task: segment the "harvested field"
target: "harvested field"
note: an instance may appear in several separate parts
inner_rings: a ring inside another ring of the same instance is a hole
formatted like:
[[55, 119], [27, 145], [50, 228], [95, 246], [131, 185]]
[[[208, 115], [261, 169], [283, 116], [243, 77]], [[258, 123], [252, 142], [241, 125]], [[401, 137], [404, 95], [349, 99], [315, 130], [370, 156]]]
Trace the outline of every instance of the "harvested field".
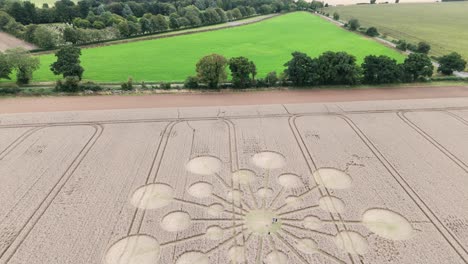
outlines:
[[10, 114], [0, 116], [0, 263], [22, 263], [160, 264], [257, 263], [278, 264], [297, 263], [466, 263], [468, 259], [468, 176], [468, 97], [460, 98], [275, 105], [202, 107]]
[[28, 43], [24, 41], [4, 32], [0, 32], [0, 51], [4, 51], [8, 49], [16, 48], [21, 47], [26, 49], [27, 50], [31, 50], [36, 48], [36, 46], [32, 44]]
[[468, 2], [464, 1], [458, 2], [420, 3], [383, 4], [377, 5], [364, 5], [342, 6], [326, 8], [325, 11], [331, 14], [338, 11], [341, 20], [347, 21], [352, 18], [357, 18], [364, 27], [376, 27], [380, 33], [385, 34], [392, 38], [405, 40], [415, 44], [421, 41], [428, 42], [431, 46], [430, 55], [439, 57], [452, 52], [458, 52], [466, 59], [468, 59], [468, 34], [465, 33], [468, 26], [468, 21], [466, 18], [466, 13], [468, 9]]

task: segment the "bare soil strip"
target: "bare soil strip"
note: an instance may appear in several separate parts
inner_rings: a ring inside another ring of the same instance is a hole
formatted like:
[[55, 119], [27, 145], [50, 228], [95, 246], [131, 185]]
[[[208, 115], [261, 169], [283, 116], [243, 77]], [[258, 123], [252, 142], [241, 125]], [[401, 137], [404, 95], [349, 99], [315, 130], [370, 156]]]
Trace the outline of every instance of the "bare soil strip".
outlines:
[[0, 32], [0, 51], [6, 51], [4, 50], [20, 47], [24, 48], [27, 50], [32, 50], [37, 48], [36, 46], [30, 43], [28, 43], [9, 34], [4, 32]]
[[381, 100], [415, 99], [461, 97], [468, 97], [468, 86], [449, 86], [445, 87], [417, 87], [395, 88], [349, 89], [326, 89], [261, 91], [251, 92], [223, 92], [180, 94], [169, 94], [130, 96], [81, 96], [59, 97], [40, 97], [6, 98], [0, 99], [0, 113], [52, 112], [59, 111], [97, 110], [116, 109], [147, 108], [179, 107], [241, 105], [284, 104], [323, 102], [335, 102]]

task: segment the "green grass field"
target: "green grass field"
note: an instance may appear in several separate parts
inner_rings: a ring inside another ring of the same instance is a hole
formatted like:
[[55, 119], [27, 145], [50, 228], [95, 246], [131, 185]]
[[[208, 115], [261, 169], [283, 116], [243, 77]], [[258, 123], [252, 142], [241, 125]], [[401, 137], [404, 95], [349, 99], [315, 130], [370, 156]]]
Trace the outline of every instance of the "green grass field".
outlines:
[[468, 59], [468, 2], [446, 2], [442, 3], [414, 3], [400, 4], [358, 5], [334, 7], [326, 8], [325, 11], [331, 14], [336, 11], [340, 14], [340, 20], [348, 20], [351, 18], [357, 18], [364, 27], [375, 26], [382, 33], [384, 33], [393, 38], [406, 40], [416, 44], [420, 41], [426, 41], [431, 44], [433, 50], [431, 54], [437, 56], [441, 56], [453, 51], [460, 53], [466, 59]]
[[[283, 64], [289, 60], [293, 51], [300, 51], [305, 52], [314, 57], [328, 50], [339, 51], [346, 51], [356, 56], [360, 63], [368, 54], [384, 54], [395, 58], [399, 61], [405, 59], [403, 55], [372, 40], [340, 28], [323, 19], [305, 12], [297, 12], [274, 18], [254, 24], [222, 30], [161, 39], [143, 41], [86, 49], [82, 50], [82, 64], [85, 69], [84, 79], [105, 82], [123, 82], [130, 76], [137, 81], [183, 81], [188, 75], [195, 75], [195, 63], [206, 54], [218, 53], [227, 57], [240, 56], [245, 56], [257, 63], [258, 77], [264, 77], [269, 71], [276, 71], [280, 73], [284, 69]], [[41, 67], [34, 75], [34, 82], [57, 80], [60, 76], [54, 76], [49, 69], [49, 65], [55, 60], [54, 55], [40, 55]]]

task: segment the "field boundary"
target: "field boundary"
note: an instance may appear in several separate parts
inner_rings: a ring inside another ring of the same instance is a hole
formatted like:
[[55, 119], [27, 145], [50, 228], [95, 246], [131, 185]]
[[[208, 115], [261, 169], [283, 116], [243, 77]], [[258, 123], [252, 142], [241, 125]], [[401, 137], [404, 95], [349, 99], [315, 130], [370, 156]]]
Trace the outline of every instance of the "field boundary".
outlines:
[[[213, 31], [243, 26], [252, 24], [287, 14], [288, 13], [274, 13], [274, 14], [255, 16], [242, 19], [219, 24], [203, 26], [203, 27], [183, 29], [178, 31], [190, 30], [191, 31], [179, 32], [176, 30], [153, 34], [145, 36], [139, 36], [131, 38], [116, 39], [103, 41], [96, 43], [82, 44], [77, 46], [85, 49], [92, 48], [108, 46], [123, 44], [142, 41], [167, 38], [193, 34]], [[35, 55], [39, 55], [50, 54], [54, 53], [58, 49], [49, 50], [33, 52]], [[259, 19], [252, 19], [254, 20], [244, 21], [250, 18], [257, 18]], [[218, 25], [222, 25], [224, 26], [215, 27]]]
[[[415, 53], [409, 50], [408, 50], [404, 52], [396, 48], [397, 45], [379, 36], [375, 37], [370, 37], [360, 33], [357, 31], [353, 32], [357, 34], [373, 40], [388, 47], [392, 48], [402, 54], [404, 54], [408, 55], [413, 53]], [[346, 24], [345, 23], [341, 21], [332, 19], [332, 18], [324, 16], [324, 15], [316, 13], [312, 13], [310, 14], [316, 15], [330, 22], [331, 22], [337, 26], [342, 27]], [[454, 76], [462, 78], [468, 78], [468, 72], [464, 72], [454, 71], [453, 74]], [[431, 57], [432, 64], [437, 68], [439, 67], [439, 63], [433, 59]], [[423, 41], [425, 40], [421, 39], [419, 40]], [[349, 31], [352, 32], [354, 31]]]

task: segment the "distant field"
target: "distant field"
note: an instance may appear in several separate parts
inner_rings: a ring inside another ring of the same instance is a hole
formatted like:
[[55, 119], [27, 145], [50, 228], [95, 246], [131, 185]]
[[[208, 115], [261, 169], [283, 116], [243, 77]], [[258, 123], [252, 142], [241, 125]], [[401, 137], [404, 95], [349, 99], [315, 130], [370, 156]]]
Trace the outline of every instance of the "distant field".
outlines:
[[[360, 63], [367, 54], [384, 54], [402, 61], [403, 55], [372, 40], [344, 30], [318, 17], [305, 12], [298, 12], [274, 18], [258, 23], [240, 27], [222, 30], [168, 38], [151, 40], [95, 48], [83, 49], [82, 62], [85, 69], [84, 78], [99, 81], [119, 82], [124, 81], [131, 75], [136, 81], [183, 81], [187, 76], [195, 74], [195, 64], [203, 56], [212, 53], [218, 53], [227, 57], [240, 56], [245, 56], [252, 60], [256, 63], [259, 72], [258, 77], [264, 77], [268, 72], [273, 71], [282, 72], [284, 62], [289, 60], [293, 51], [300, 51], [305, 52], [312, 56], [316, 56], [327, 50], [340, 51], [346, 51], [355, 55]], [[34, 81], [50, 81], [60, 78], [51, 73], [49, 66], [56, 58], [52, 55], [40, 55], [42, 67], [34, 74]]]
[[[43, 5], [43, 4], [47, 3], [49, 6], [50, 7], [54, 5], [57, 0], [30, 0], [28, 1], [33, 3], [38, 7], [42, 7]], [[71, 0], [71, 1], [76, 3], [79, 0]], [[27, 0], [23, 0], [25, 1]]]
[[325, 10], [331, 14], [336, 11], [341, 15], [340, 20], [348, 20], [351, 18], [358, 18], [363, 26], [376, 26], [380, 32], [385, 33], [394, 38], [401, 39], [416, 43], [423, 40], [429, 42], [432, 46], [432, 55], [440, 56], [448, 53], [454, 51], [458, 52], [468, 59], [468, 2], [448, 2], [446, 3], [434, 3], [374, 5], [360, 5], [332, 7]]

